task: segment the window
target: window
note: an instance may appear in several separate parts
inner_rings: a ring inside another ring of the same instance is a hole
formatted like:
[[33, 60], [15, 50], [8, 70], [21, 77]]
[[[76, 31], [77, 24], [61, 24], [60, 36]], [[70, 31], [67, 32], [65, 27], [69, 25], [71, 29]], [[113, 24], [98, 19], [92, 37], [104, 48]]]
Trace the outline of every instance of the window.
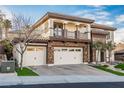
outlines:
[[82, 50], [80, 49], [75, 49], [75, 51], [80, 52]]
[[42, 48], [36, 48], [36, 51], [42, 51], [44, 49]]
[[54, 36], [62, 36], [63, 28], [63, 24], [61, 23], [54, 22]]
[[62, 23], [54, 22], [54, 30], [55, 28], [59, 28], [63, 29], [63, 24]]
[[74, 49], [70, 49], [69, 51], [74, 51]]
[[27, 51], [34, 51], [36, 49], [32, 48], [27, 48]]
[[60, 51], [60, 49], [54, 49], [54, 51]]
[[62, 49], [62, 51], [67, 51], [67, 49]]
[[110, 32], [109, 32], [106, 38], [109, 39], [110, 39]]

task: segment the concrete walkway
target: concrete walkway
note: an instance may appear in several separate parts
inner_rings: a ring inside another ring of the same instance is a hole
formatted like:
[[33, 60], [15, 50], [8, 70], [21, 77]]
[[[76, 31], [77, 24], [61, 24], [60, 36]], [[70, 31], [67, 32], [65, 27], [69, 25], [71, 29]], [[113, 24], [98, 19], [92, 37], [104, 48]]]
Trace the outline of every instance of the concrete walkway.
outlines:
[[24, 77], [13, 76], [5, 77], [1, 77], [0, 75], [0, 86], [15, 85], [22, 85], [37, 84], [48, 84], [63, 83], [73, 83], [88, 82], [124, 82], [124, 77], [122, 76], [90, 76], [76, 75], [60, 76], [56, 75], [58, 76], [40, 76]]

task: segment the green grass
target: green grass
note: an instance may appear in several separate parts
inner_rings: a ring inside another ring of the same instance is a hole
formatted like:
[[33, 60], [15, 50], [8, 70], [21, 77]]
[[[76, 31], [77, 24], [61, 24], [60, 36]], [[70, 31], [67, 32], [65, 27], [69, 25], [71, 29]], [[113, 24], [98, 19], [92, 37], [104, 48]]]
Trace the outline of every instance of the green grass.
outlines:
[[20, 76], [38, 76], [38, 74], [29, 69], [25, 67], [24, 66], [22, 70], [19, 68], [16, 69], [17, 75]]
[[103, 70], [107, 72], [109, 72], [116, 75], [123, 76], [124, 76], [124, 73], [112, 70], [102, 66], [93, 66], [93, 67]]
[[123, 70], [124, 70], [124, 64], [122, 63], [119, 64], [113, 67], [118, 68], [119, 68]]

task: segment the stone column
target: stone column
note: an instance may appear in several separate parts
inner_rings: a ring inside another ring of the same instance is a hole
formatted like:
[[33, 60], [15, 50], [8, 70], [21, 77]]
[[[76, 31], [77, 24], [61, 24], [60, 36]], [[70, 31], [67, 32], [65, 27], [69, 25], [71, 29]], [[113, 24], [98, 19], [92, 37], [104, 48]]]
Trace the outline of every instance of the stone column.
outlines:
[[86, 46], [88, 45], [84, 46], [83, 52], [84, 50], [83, 56], [84, 54], [83, 59], [84, 57], [84, 62], [88, 62], [88, 46]]
[[47, 64], [54, 64], [54, 47], [52, 46], [52, 42], [50, 42], [48, 43], [47, 56]]

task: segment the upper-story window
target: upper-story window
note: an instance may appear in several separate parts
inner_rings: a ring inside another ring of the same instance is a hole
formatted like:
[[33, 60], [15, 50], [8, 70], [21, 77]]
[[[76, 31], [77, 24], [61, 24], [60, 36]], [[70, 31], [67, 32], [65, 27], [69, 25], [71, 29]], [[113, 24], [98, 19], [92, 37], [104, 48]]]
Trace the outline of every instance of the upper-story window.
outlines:
[[62, 23], [54, 22], [54, 36], [62, 36], [62, 34], [63, 24]]
[[54, 29], [63, 29], [63, 24], [62, 23], [54, 22]]
[[80, 26], [79, 32], [80, 31], [82, 33], [88, 32], [87, 31], [87, 26]]
[[106, 37], [108, 39], [112, 38], [111, 37], [110, 31]]

